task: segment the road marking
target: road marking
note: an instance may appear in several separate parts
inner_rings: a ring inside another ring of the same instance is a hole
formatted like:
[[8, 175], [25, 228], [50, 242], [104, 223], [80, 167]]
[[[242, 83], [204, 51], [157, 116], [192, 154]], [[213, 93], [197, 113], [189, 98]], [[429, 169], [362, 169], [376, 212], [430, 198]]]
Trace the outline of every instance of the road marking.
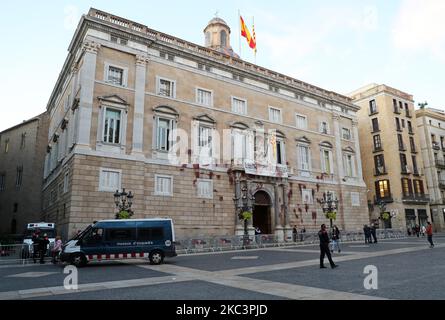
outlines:
[[253, 260], [258, 259], [258, 256], [235, 256], [230, 258], [233, 260]]
[[346, 247], [355, 248], [369, 248], [369, 245], [354, 245], [356, 246], [351, 245]]
[[8, 277], [27, 278], [33, 278], [46, 276], [59, 273], [60, 272], [24, 272], [26, 273], [22, 273], [11, 275], [5, 276]]

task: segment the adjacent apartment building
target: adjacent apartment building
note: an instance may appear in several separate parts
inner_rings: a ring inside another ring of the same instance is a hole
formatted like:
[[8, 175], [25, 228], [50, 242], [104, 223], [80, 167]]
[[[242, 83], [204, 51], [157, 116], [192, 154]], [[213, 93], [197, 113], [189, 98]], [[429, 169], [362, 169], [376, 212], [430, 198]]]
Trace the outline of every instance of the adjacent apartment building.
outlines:
[[41, 218], [42, 178], [48, 135], [48, 116], [45, 112], [35, 117], [22, 123], [1, 132], [0, 133], [0, 234], [21, 234], [25, 229], [26, 224], [30, 222], [37, 222]]
[[371, 220], [379, 223], [381, 227], [408, 228], [416, 225], [426, 225], [426, 221], [429, 220], [429, 197], [423, 169], [423, 163], [419, 132], [415, 115], [412, 95], [403, 92], [385, 85], [372, 84], [349, 94], [360, 108], [358, 112], [360, 141], [364, 179], [368, 188], [368, 203], [370, 210]]
[[243, 224], [238, 215], [242, 210], [253, 209], [253, 219], [249, 220], [248, 230], [251, 235], [255, 226], [260, 228], [263, 234], [276, 234], [280, 240], [291, 239], [293, 226], [317, 229], [321, 223], [329, 223], [318, 201], [325, 191], [332, 191], [339, 200], [335, 223], [342, 229], [358, 230], [368, 221], [366, 189], [362, 176], [360, 148], [356, 114], [359, 109], [350, 98], [241, 60], [230, 46], [230, 27], [220, 18], [213, 18], [204, 29], [204, 47], [154, 30], [142, 24], [91, 8], [81, 19], [70, 44], [68, 56], [47, 105], [50, 120], [43, 188], [43, 219], [57, 223], [64, 238], [97, 219], [114, 218], [116, 212], [113, 196], [116, 190], [126, 189], [134, 194], [133, 204], [134, 218], [172, 217], [178, 237], [201, 235], [243, 235]]
[[423, 160], [425, 172], [425, 176], [430, 196], [431, 219], [434, 227], [437, 231], [445, 231], [445, 140], [445, 110], [426, 108], [416, 110], [415, 113], [420, 140], [421, 152]]

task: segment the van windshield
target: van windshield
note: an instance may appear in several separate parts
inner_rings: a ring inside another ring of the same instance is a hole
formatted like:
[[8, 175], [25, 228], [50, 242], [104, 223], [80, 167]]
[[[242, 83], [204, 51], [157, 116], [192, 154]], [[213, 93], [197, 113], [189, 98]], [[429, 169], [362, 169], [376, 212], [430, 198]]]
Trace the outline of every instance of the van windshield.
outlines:
[[[55, 230], [53, 229], [41, 228], [37, 228], [40, 230], [40, 234], [43, 236], [46, 232], [48, 238], [55, 238]], [[31, 239], [32, 237], [32, 236], [36, 230], [35, 228], [33, 229], [27, 229], [25, 232], [25, 234], [24, 238], [27, 239]]]

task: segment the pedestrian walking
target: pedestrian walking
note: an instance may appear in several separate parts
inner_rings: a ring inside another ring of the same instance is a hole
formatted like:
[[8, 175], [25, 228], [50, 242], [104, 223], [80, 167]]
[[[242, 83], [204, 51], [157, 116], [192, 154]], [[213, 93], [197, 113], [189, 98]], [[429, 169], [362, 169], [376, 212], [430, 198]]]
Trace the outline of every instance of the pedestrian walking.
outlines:
[[55, 243], [51, 253], [52, 253], [52, 263], [55, 264], [56, 264], [57, 261], [60, 253], [62, 250], [62, 244], [61, 237], [59, 236], [57, 236], [55, 240]]
[[335, 225], [333, 226], [332, 237], [331, 246], [331, 250], [332, 254], [337, 249], [339, 254], [341, 251], [339, 243], [340, 239], [340, 232], [337, 226]]
[[321, 230], [319, 230], [318, 234], [320, 241], [320, 268], [326, 268], [324, 265], [324, 259], [325, 255], [326, 255], [328, 259], [332, 269], [333, 269], [339, 266], [337, 265], [336, 265], [332, 259], [331, 254], [329, 250], [329, 237], [328, 233], [326, 229], [326, 225], [322, 223], [321, 228]]
[[47, 248], [49, 244], [49, 240], [47, 235], [46, 233], [42, 236], [44, 237], [40, 237], [38, 243], [38, 249], [40, 257], [40, 264], [44, 264], [45, 263], [44, 260], [47, 250]]
[[[374, 244], [375, 243], [377, 243], [376, 229], [374, 224], [372, 224], [370, 228], [370, 232], [372, 236]], [[370, 239], [371, 241], [371, 238]]]
[[419, 237], [420, 233], [420, 229], [419, 225], [416, 225], [415, 228], [416, 236]]
[[296, 242], [297, 240], [297, 234], [298, 232], [297, 227], [295, 224], [292, 231], [293, 237], [293, 242]]
[[33, 256], [33, 262], [36, 263], [37, 261], [37, 257], [39, 253], [40, 232], [40, 230], [38, 229], [36, 229], [33, 234], [32, 236], [33, 248], [33, 253], [32, 258]]
[[421, 228], [421, 233], [422, 237], [424, 237], [426, 233], [426, 228], [423, 224]]
[[371, 242], [371, 231], [369, 227], [367, 226], [369, 225], [364, 225], [363, 231], [364, 231], [365, 240], [365, 244], [367, 244]]
[[300, 231], [300, 241], [302, 242], [304, 241], [305, 235], [306, 230], [304, 226], [303, 226], [301, 230]]
[[432, 226], [430, 222], [427, 222], [426, 232], [428, 241], [430, 244], [430, 248], [434, 248], [434, 244], [432, 239], [433, 235], [433, 233]]

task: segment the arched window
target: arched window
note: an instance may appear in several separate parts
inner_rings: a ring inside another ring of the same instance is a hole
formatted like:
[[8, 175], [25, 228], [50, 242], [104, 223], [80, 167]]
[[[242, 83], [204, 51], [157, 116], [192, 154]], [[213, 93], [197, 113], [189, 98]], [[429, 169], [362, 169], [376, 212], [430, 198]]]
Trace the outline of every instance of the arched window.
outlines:
[[220, 32], [221, 44], [222, 47], [226, 47], [227, 45], [227, 34], [225, 30], [223, 30]]
[[205, 35], [205, 44], [206, 46], [210, 46], [211, 45], [210, 40], [211, 42], [211, 36], [210, 32], [206, 32]]

